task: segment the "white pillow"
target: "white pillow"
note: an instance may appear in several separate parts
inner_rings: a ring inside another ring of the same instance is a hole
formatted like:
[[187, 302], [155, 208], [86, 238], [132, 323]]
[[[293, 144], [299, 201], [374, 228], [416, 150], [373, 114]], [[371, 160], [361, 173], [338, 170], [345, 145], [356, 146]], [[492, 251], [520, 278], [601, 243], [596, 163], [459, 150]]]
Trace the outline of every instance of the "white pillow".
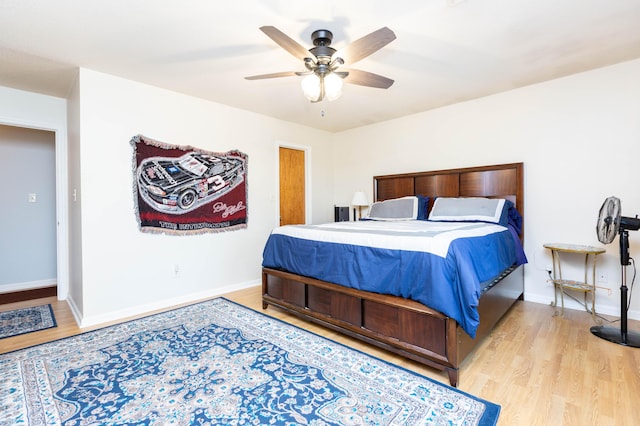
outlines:
[[478, 221], [494, 223], [500, 223], [503, 216], [503, 210], [505, 203], [505, 199], [493, 199], [477, 197], [455, 198], [439, 197], [435, 201], [429, 216], [428, 220], [433, 221]]
[[412, 220], [416, 220], [418, 213], [418, 197], [414, 196], [409, 196], [400, 198], [386, 200], [381, 202], [377, 202], [372, 205], [369, 211], [367, 218], [372, 220], [389, 221]]

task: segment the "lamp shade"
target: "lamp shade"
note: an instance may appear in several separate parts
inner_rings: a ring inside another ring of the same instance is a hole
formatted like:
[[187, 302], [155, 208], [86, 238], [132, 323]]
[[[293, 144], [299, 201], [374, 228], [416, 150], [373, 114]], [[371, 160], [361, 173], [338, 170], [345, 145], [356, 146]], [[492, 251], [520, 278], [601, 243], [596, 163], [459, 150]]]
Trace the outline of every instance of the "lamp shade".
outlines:
[[318, 101], [321, 93], [321, 82], [319, 77], [315, 74], [310, 74], [302, 79], [301, 84], [305, 97], [312, 101]]
[[343, 83], [342, 78], [332, 72], [319, 74], [315, 72], [308, 75], [302, 79], [301, 84], [304, 96], [311, 101], [316, 102], [321, 100], [325, 95], [330, 102], [341, 97]]
[[355, 192], [351, 202], [351, 205], [356, 206], [368, 206], [369, 204], [365, 193], [361, 191], [357, 191], [359, 192]]
[[330, 73], [324, 77], [325, 92], [328, 100], [331, 101], [338, 99], [341, 96], [343, 83], [342, 79], [334, 73]]

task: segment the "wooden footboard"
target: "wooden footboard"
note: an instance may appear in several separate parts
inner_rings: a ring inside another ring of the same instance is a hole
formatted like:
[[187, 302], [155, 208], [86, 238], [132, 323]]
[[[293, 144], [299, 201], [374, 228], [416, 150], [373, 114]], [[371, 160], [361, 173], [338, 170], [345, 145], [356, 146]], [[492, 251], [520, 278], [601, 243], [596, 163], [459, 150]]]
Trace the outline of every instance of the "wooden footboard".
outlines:
[[481, 322], [475, 339], [471, 339], [458, 325], [456, 321], [417, 302], [398, 297], [366, 292], [270, 268], [263, 268], [262, 279], [263, 309], [271, 304], [306, 319], [432, 367], [446, 371], [452, 386], [457, 386], [460, 364], [484, 336], [488, 334], [499, 320], [523, 293], [523, 267], [518, 267], [500, 278], [482, 296], [479, 307]]

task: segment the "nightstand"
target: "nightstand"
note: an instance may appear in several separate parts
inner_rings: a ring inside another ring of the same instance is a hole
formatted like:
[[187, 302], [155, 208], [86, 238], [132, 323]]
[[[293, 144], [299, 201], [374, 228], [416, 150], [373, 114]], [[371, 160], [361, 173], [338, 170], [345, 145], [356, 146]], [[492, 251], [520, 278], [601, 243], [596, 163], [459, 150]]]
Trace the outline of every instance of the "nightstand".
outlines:
[[[595, 307], [596, 289], [596, 268], [597, 256], [606, 252], [604, 248], [582, 245], [559, 243], [549, 243], [542, 245], [551, 251], [553, 265], [552, 278], [552, 282], [554, 286], [554, 301], [552, 306], [557, 306], [557, 299], [558, 293], [560, 293], [561, 305], [561, 313], [564, 314], [564, 295], [566, 294], [572, 297], [567, 291], [583, 292], [583, 302], [578, 301], [585, 307], [586, 311], [591, 313], [595, 322], [596, 319]], [[580, 281], [570, 280], [563, 278], [560, 257], [560, 253], [568, 253], [584, 255], [584, 280]], [[587, 299], [587, 294], [590, 294], [591, 302], [591, 309], [588, 308]], [[591, 281], [588, 280], [590, 274], [591, 276]]]

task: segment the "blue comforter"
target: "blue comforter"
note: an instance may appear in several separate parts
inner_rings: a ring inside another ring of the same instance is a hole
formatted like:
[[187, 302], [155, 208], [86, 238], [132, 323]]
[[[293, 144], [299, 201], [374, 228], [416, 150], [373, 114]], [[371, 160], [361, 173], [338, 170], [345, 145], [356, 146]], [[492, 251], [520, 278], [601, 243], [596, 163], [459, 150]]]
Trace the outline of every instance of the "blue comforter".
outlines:
[[282, 270], [366, 291], [399, 296], [418, 301], [456, 320], [473, 339], [479, 322], [478, 304], [481, 292], [480, 283], [493, 278], [512, 265], [522, 263], [519, 259], [522, 249], [520, 242], [508, 228], [493, 224], [471, 222], [443, 223], [444, 222], [414, 221], [390, 222], [365, 221], [359, 222], [343, 222], [320, 225], [292, 225], [276, 228], [269, 237], [263, 252], [263, 266]]

